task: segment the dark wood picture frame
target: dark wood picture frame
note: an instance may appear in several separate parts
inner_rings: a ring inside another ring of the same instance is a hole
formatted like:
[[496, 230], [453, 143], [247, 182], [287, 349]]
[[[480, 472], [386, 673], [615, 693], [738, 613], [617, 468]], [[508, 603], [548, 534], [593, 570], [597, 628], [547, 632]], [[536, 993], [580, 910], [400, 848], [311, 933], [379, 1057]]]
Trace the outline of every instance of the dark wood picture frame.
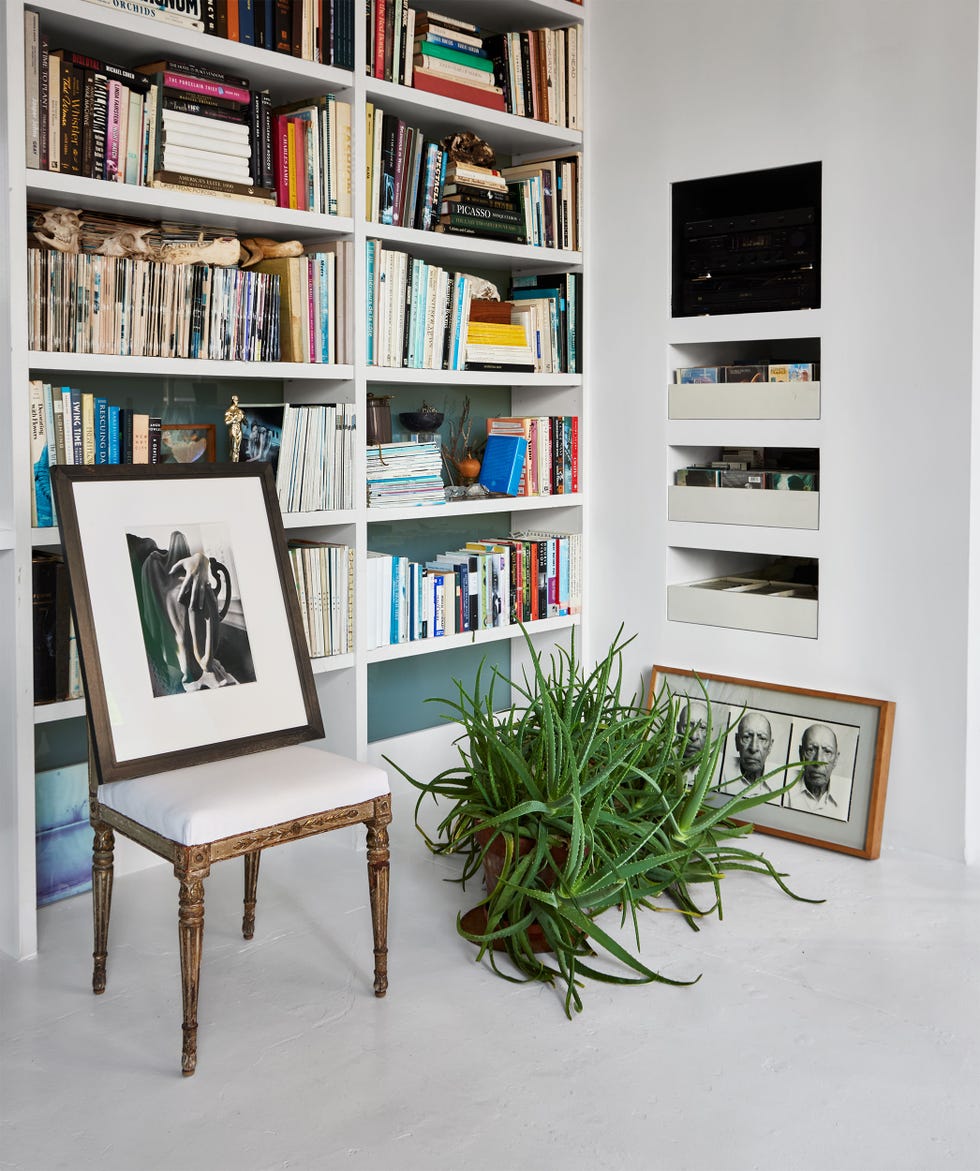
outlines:
[[746, 787], [748, 776], [763, 772], [756, 785], [776, 790], [792, 783], [792, 790], [754, 808], [753, 825], [762, 832], [869, 859], [879, 857], [895, 707], [893, 702], [654, 665], [646, 702], [650, 705], [666, 694], [698, 704], [710, 703], [710, 739], [724, 738], [712, 785], [718, 802]]
[[[58, 466], [52, 476], [70, 582], [89, 721], [100, 781], [122, 780], [323, 737], [323, 725], [271, 470], [268, 463]], [[225, 566], [204, 549], [170, 568], [184, 547], [173, 540], [181, 526], [192, 531], [201, 517], [200, 530], [222, 535]], [[158, 617], [181, 609], [205, 610], [207, 634], [188, 629], [191, 618], [183, 616], [183, 635]], [[245, 673], [237, 679], [217, 660], [225, 634]], [[146, 602], [153, 582], [174, 583], [174, 593]], [[183, 638], [185, 674], [172, 665]], [[153, 543], [171, 531], [168, 551]], [[239, 595], [234, 612], [229, 607], [236, 589]], [[223, 587], [223, 610], [216, 612]]]
[[[193, 423], [169, 423], [163, 422], [161, 428], [161, 462], [170, 463], [214, 463], [216, 459], [216, 425], [212, 423], [199, 424]], [[166, 452], [172, 451], [172, 445], [168, 443], [166, 438], [169, 433], [186, 433], [189, 439], [194, 433], [198, 433], [205, 443], [202, 454], [191, 460], [181, 460], [174, 458], [167, 458]]]

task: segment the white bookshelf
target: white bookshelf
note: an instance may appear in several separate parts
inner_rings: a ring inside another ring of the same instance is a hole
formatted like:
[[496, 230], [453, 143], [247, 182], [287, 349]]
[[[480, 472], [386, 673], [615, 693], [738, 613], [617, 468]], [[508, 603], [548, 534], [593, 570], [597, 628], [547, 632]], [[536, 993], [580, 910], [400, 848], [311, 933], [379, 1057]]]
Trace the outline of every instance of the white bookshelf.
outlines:
[[[9, 380], [14, 389], [45, 375], [181, 380], [216, 388], [222, 397], [262, 381], [280, 385], [283, 401], [351, 401], [362, 433], [368, 391], [385, 386], [431, 396], [449, 391], [473, 396], [504, 394], [513, 414], [578, 414], [582, 420], [581, 478], [587, 486], [588, 387], [582, 375], [525, 375], [391, 369], [365, 365], [365, 244], [368, 239], [458, 270], [506, 276], [513, 272], [583, 271], [584, 254], [381, 226], [364, 220], [364, 106], [368, 101], [438, 135], [472, 128], [504, 155], [562, 153], [582, 149], [582, 133], [451, 101], [346, 71], [238, 44], [76, 0], [10, 0], [0, 10], [0, 46], [5, 64], [0, 210], [11, 263], [4, 268], [0, 342], [10, 354]], [[343, 238], [354, 243], [353, 361], [335, 366], [141, 358], [29, 351], [23, 274], [28, 204], [55, 205], [140, 218], [222, 226], [241, 235], [263, 235], [312, 243]], [[249, 77], [254, 89], [270, 89], [275, 104], [329, 91], [352, 103], [352, 218], [325, 216], [193, 193], [142, 188], [26, 169], [24, 162], [23, 10], [37, 11], [54, 47], [61, 43], [127, 66], [158, 57], [184, 57]], [[0, 874], [7, 894], [0, 909], [0, 949], [19, 957], [36, 950], [34, 827], [34, 730], [85, 717], [84, 699], [35, 707], [32, 701], [31, 550], [58, 545], [59, 530], [30, 528], [27, 395], [14, 393], [3, 407], [0, 441], [0, 546], [0, 702], [10, 721], [0, 732]], [[288, 533], [346, 543], [355, 548], [355, 647], [353, 653], [312, 660], [332, 749], [363, 758], [368, 754], [369, 667], [460, 651], [469, 646], [506, 646], [520, 660], [523, 639], [517, 626], [369, 650], [366, 645], [366, 554], [379, 524], [413, 533], [421, 520], [437, 535], [440, 525], [474, 520], [474, 538], [483, 519], [493, 515], [495, 526], [586, 531], [587, 498], [579, 493], [552, 497], [471, 500], [428, 509], [368, 509], [363, 501], [345, 511], [285, 514]], [[586, 11], [568, 0], [442, 0], [438, 9], [498, 30], [585, 23]], [[584, 622], [576, 615], [532, 623], [532, 636], [544, 647], [565, 639]], [[364, 59], [363, 20], [355, 19], [355, 63]], [[365, 456], [357, 447], [354, 480], [363, 484]]]

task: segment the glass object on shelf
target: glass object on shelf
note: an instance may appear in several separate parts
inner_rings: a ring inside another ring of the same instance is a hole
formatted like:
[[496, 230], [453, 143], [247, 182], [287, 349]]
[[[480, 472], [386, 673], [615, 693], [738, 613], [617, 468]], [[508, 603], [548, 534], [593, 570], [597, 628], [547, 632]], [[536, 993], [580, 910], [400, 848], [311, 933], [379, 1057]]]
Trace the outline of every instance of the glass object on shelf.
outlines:
[[367, 445], [372, 446], [392, 441], [391, 411], [390, 409], [391, 395], [375, 395], [368, 392], [367, 399], [367, 416], [366, 433]]

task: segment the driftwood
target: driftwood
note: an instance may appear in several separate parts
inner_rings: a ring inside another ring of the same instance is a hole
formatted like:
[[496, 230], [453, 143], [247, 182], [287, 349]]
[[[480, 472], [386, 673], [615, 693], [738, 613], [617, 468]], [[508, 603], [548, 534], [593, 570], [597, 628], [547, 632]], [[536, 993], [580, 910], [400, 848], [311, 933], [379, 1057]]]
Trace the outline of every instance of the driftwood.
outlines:
[[263, 237], [245, 238], [240, 241], [241, 255], [241, 268], [249, 268], [268, 258], [293, 257], [301, 256], [304, 246], [298, 241], [290, 241], [282, 242]]

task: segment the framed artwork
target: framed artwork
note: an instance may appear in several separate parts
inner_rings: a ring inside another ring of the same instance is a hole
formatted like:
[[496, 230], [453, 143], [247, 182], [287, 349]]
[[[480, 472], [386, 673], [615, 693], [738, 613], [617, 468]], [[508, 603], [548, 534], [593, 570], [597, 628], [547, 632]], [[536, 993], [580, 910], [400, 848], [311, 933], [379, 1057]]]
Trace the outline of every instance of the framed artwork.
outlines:
[[216, 428], [214, 424], [199, 424], [187, 423], [177, 424], [163, 423], [161, 431], [161, 463], [214, 463], [216, 458]]
[[65, 465], [53, 476], [86, 691], [101, 780], [112, 781], [322, 737], [323, 726], [271, 471], [267, 462], [245, 464]]
[[284, 416], [284, 403], [249, 404], [240, 403], [239, 407], [244, 414], [239, 462], [269, 462], [274, 476], [277, 470], [281, 447]]
[[710, 705], [710, 739], [723, 739], [712, 787], [717, 804], [753, 785], [755, 792], [772, 791], [772, 799], [754, 808], [753, 823], [760, 831], [871, 859], [879, 856], [894, 714], [894, 702], [653, 666], [647, 704], [664, 694], [687, 700], [678, 714], [678, 733], [684, 736], [688, 721], [697, 732], [686, 736], [696, 747], [705, 740]]

